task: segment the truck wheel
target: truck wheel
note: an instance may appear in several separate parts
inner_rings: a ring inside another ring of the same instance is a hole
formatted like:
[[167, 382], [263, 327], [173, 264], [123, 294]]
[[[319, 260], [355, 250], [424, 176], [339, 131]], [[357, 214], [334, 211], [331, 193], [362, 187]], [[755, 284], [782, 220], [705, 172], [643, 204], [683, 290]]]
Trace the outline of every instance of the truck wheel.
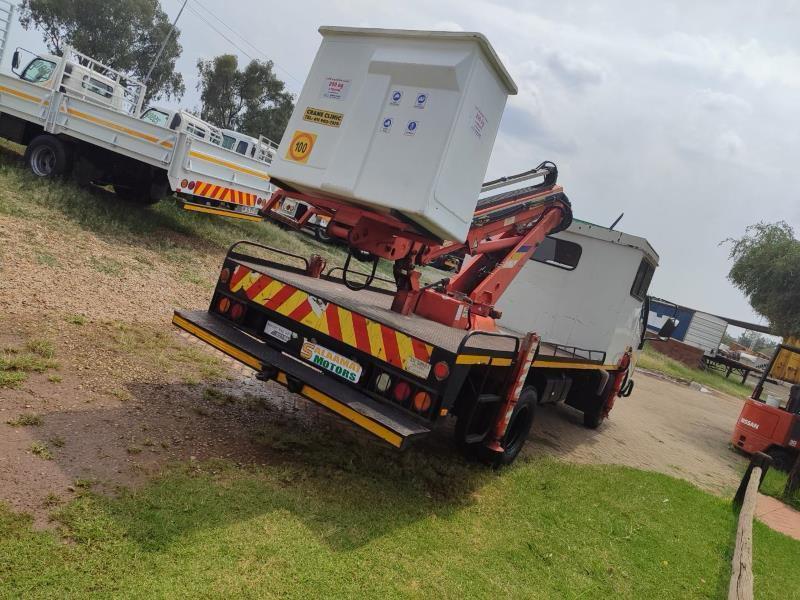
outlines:
[[49, 135], [39, 135], [27, 147], [24, 158], [33, 173], [39, 177], [48, 178], [54, 178], [68, 175], [71, 164], [70, 154], [65, 144], [55, 136]]
[[597, 406], [587, 406], [583, 412], [583, 423], [586, 428], [593, 429], [598, 429], [605, 420], [605, 413], [604, 409], [609, 395], [613, 389], [614, 382], [614, 378], [610, 376], [601, 396], [594, 396], [599, 402]]
[[504, 452], [499, 453], [490, 451], [486, 448], [482, 448], [484, 461], [493, 466], [502, 466], [512, 464], [521, 451], [526, 442], [533, 424], [535, 409], [538, 403], [538, 396], [535, 388], [528, 387], [523, 390], [511, 416], [506, 432], [501, 443]]
[[319, 241], [325, 243], [329, 243], [332, 239], [325, 229], [318, 227], [314, 229], [315, 238]]

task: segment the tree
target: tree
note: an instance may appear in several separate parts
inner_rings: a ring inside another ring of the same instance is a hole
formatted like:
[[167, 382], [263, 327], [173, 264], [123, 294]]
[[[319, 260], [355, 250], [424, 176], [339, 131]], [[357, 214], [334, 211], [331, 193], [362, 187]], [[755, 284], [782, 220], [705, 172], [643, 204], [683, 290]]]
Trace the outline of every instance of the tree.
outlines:
[[237, 130], [255, 137], [261, 134], [277, 142], [282, 136], [293, 107], [293, 98], [285, 89], [285, 84], [274, 74], [272, 61], [252, 60], [243, 70], [239, 69], [237, 56], [225, 54], [209, 60], [198, 60], [199, 81], [197, 87], [201, 94], [201, 118], [224, 128]]
[[800, 240], [795, 238], [793, 229], [784, 221], [772, 224], [760, 223], [748, 227], [743, 238], [726, 240], [732, 244], [730, 254], [733, 264], [728, 276], [732, 283], [745, 294], [754, 310], [766, 318], [774, 332], [785, 337], [794, 337], [800, 335]]
[[[42, 32], [43, 39], [51, 52], [60, 56], [67, 45], [118, 70], [143, 80], [164, 39], [170, 31], [172, 25], [158, 0], [22, 0], [20, 7], [20, 21], [25, 30], [33, 28]], [[175, 64], [183, 49], [178, 42], [179, 31], [175, 31], [171, 37], [147, 84], [148, 88], [145, 103], [157, 98], [180, 99], [185, 91], [182, 75], [175, 71]]]

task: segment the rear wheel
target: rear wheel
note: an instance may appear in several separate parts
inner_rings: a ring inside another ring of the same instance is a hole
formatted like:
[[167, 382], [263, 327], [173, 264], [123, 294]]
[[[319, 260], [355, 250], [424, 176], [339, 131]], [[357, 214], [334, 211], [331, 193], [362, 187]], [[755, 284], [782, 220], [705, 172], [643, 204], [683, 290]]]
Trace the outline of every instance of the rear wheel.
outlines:
[[538, 396], [535, 388], [529, 387], [524, 389], [514, 409], [501, 444], [503, 451], [499, 453], [490, 451], [486, 448], [482, 448], [483, 457], [486, 462], [494, 466], [501, 466], [508, 465], [514, 462], [524, 446], [530, 433], [533, 424], [535, 411], [538, 401]]
[[318, 227], [314, 229], [314, 234], [317, 240], [324, 243], [329, 243], [332, 239], [325, 228]]
[[41, 135], [30, 142], [26, 150], [24, 158], [33, 173], [41, 178], [54, 178], [68, 175], [71, 165], [71, 159], [69, 151], [66, 145], [56, 137], [51, 135]]

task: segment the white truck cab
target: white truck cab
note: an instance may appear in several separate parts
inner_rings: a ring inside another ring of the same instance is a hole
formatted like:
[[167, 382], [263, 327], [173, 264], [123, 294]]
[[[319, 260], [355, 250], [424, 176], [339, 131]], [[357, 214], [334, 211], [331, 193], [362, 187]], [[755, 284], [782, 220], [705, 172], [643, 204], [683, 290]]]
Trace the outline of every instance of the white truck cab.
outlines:
[[227, 149], [267, 164], [271, 163], [277, 148], [276, 143], [263, 136], [257, 138], [229, 129], [223, 129], [222, 132], [223, 137], [222, 146]]
[[645, 238], [576, 219], [567, 230], [547, 237], [507, 290], [497, 307], [503, 314], [501, 321], [503, 326], [516, 331], [536, 331], [543, 341], [570, 348], [578, 353], [604, 353], [604, 364], [617, 364], [627, 349], [632, 351], [632, 366], [643, 343], [646, 321], [649, 312], [647, 291], [660, 258]]

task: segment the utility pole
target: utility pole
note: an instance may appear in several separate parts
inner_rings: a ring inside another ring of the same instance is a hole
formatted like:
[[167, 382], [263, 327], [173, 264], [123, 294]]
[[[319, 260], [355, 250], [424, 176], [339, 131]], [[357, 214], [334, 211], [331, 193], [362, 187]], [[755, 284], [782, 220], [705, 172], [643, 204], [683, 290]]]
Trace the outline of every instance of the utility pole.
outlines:
[[151, 64], [143, 82], [145, 85], [149, 82], [151, 75], [165, 48], [168, 42], [175, 30], [176, 25], [188, 1], [189, 0], [184, 0], [184, 1], [178, 13], [162, 43], [156, 55]]

